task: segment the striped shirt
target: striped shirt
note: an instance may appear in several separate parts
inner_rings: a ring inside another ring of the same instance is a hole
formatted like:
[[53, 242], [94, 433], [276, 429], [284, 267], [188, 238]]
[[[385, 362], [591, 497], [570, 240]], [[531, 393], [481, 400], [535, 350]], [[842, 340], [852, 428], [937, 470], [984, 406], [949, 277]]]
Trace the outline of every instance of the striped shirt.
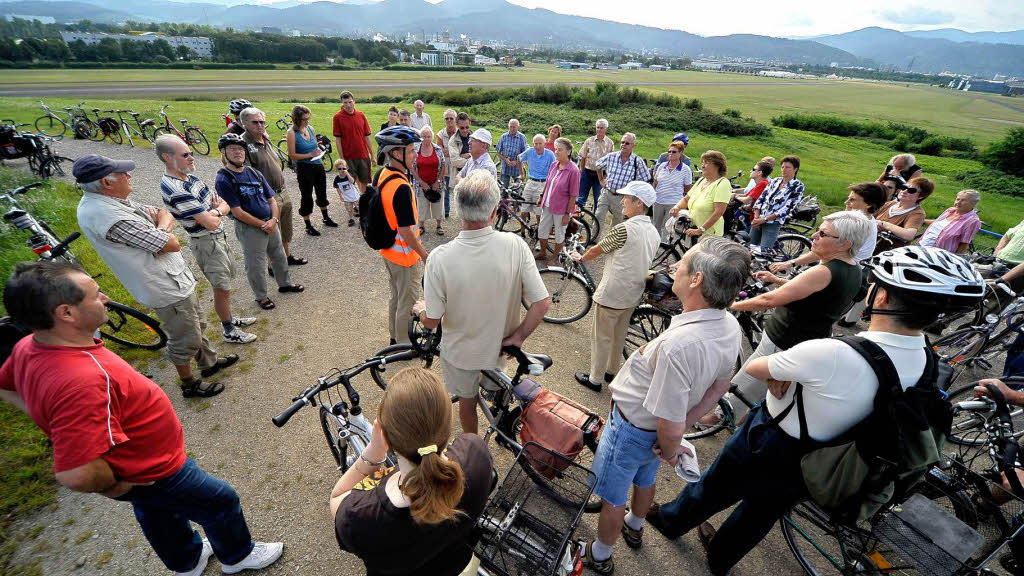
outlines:
[[[193, 174], [187, 174], [187, 180], [182, 180], [165, 173], [161, 181], [161, 193], [163, 201], [168, 210], [191, 237], [199, 237], [207, 235], [212, 232], [196, 222], [194, 216], [210, 211], [218, 201], [216, 193], [211, 191], [208, 186]], [[223, 228], [222, 222], [214, 232], [221, 232]]]
[[800, 203], [805, 187], [803, 183], [796, 179], [792, 179], [787, 186], [782, 187], [783, 177], [778, 177], [771, 180], [770, 184], [753, 205], [752, 209], [759, 212], [760, 216], [764, 218], [770, 215], [775, 215], [774, 222], [785, 224], [791, 211]]
[[685, 195], [685, 186], [692, 185], [692, 171], [681, 161], [675, 169], [670, 169], [667, 161], [655, 167], [655, 178], [657, 182], [656, 190], [657, 194], [656, 203], [664, 205], [675, 204], [682, 200]]
[[[517, 132], [514, 136], [507, 132], [500, 137], [495, 150], [501, 155], [514, 162], [522, 152], [528, 148], [525, 135], [521, 132]], [[511, 177], [517, 177], [519, 174], [519, 167], [517, 163], [509, 166], [503, 162], [503, 172], [507, 172]]]
[[625, 245], [627, 238], [627, 230], [625, 222], [621, 222], [613, 227], [598, 244], [604, 254], [607, 254], [621, 248]]
[[606, 171], [605, 188], [612, 193], [623, 188], [631, 181], [649, 181], [651, 177], [650, 172], [645, 161], [635, 154], [631, 154], [626, 163], [621, 162], [621, 152], [611, 152], [600, 159], [597, 164], [597, 168]]

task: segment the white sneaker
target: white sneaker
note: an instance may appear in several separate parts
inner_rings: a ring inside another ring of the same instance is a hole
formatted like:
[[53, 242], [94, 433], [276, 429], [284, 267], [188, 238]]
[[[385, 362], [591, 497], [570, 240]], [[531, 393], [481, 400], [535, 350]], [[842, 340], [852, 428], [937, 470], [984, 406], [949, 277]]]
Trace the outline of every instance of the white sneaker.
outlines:
[[248, 326], [253, 324], [258, 320], [254, 317], [232, 317], [231, 323], [236, 327], [243, 327]]
[[257, 335], [255, 334], [244, 332], [235, 327], [230, 333], [224, 333], [223, 336], [224, 341], [229, 343], [242, 344], [249, 343], [257, 339]]
[[203, 573], [208, 563], [209, 558], [213, 553], [212, 547], [208, 539], [203, 538], [202, 542], [203, 544], [202, 551], [196, 566], [191, 571], [185, 572], [175, 572], [176, 575], [183, 576], [198, 576]]
[[254, 547], [248, 556], [238, 563], [233, 565], [222, 564], [222, 572], [226, 574], [231, 574], [246, 570], [256, 570], [264, 568], [274, 563], [281, 555], [283, 551], [283, 543], [268, 543], [256, 542]]

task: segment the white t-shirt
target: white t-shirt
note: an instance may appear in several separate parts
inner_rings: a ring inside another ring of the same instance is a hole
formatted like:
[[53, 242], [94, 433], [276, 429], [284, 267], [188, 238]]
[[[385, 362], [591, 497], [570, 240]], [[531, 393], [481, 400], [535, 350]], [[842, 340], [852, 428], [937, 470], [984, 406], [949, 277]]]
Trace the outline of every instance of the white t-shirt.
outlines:
[[[777, 380], [794, 382], [780, 400], [769, 392], [765, 405], [771, 415], [777, 415], [792, 403], [797, 381], [803, 385], [803, 400], [809, 436], [817, 441], [828, 441], [847, 431], [872, 412], [878, 381], [869, 363], [848, 345], [835, 339], [820, 339], [803, 342], [785, 351], [770, 356], [768, 366], [771, 377]], [[905, 336], [875, 331], [867, 331], [857, 334], [876, 343], [887, 353], [895, 365], [904, 389], [916, 385], [926, 367], [925, 336]], [[795, 406], [780, 423], [781, 429], [794, 438], [799, 438], [800, 431], [797, 407]]]
[[872, 232], [856, 254], [855, 261], [858, 263], [862, 262], [872, 257], [877, 241], [877, 227], [873, 216], [869, 216], [869, 219], [872, 225]]
[[950, 224], [950, 220], [943, 218], [934, 221], [927, 229], [925, 233], [921, 238], [918, 245], [933, 247], [938, 237], [944, 228]]

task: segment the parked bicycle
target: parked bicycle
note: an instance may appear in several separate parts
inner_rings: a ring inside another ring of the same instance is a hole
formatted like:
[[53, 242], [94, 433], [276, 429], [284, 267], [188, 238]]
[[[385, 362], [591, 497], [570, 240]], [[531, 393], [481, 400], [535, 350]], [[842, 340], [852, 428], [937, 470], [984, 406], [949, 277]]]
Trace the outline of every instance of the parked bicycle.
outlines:
[[44, 115], [36, 119], [34, 124], [37, 132], [43, 134], [56, 138], [62, 138], [68, 128], [71, 118], [65, 119], [60, 117], [49, 107], [42, 101], [40, 101], [40, 107], [43, 111]]
[[[497, 210], [495, 228], [499, 230], [518, 234], [524, 237], [531, 246], [536, 249], [539, 244], [539, 225], [530, 223], [532, 219], [525, 219], [521, 216], [522, 212], [534, 209], [536, 203], [526, 201], [521, 193], [524, 186], [523, 181], [515, 181], [508, 188], [502, 191]], [[592, 218], [595, 223], [597, 217], [588, 217], [582, 216], [590, 211], [583, 209], [577, 209], [566, 228], [566, 238], [578, 232], [583, 246], [589, 246], [596, 238], [590, 225], [586, 220]], [[549, 250], [553, 251], [555, 244], [553, 230], [548, 238]]]
[[[653, 263], [654, 267], [664, 267], [679, 261], [685, 253], [693, 244], [692, 239], [686, 235], [686, 231], [695, 227], [687, 211], [681, 211], [676, 219], [670, 241], [661, 243]], [[807, 237], [800, 234], [789, 233], [779, 235], [773, 249], [762, 254], [771, 259], [774, 263], [793, 259], [811, 249], [811, 242]], [[731, 238], [742, 243], [747, 243], [745, 235], [734, 234]], [[759, 254], [763, 253], [758, 246], [751, 249]]]
[[[330, 172], [334, 170], [334, 162], [332, 152], [333, 146], [329, 139], [323, 135], [316, 135], [318, 146], [324, 153], [321, 159], [326, 172]], [[281, 163], [281, 168], [283, 171], [286, 167], [294, 171], [296, 168], [297, 161], [291, 159], [288, 153], [287, 139], [283, 136], [277, 143], [275, 148], [278, 158]], [[291, 120], [288, 117], [289, 129]], [[281, 122], [279, 119], [278, 123], [279, 127]]]
[[[41, 181], [13, 189], [8, 193], [0, 196], [0, 202], [4, 202], [11, 207], [2, 217], [3, 220], [30, 234], [26, 243], [41, 261], [60, 261], [81, 265], [79, 261], [69, 249], [69, 245], [81, 236], [79, 232], [73, 232], [61, 241], [47, 223], [36, 219], [18, 203], [16, 196], [43, 185]], [[138, 310], [114, 301], [108, 301], [106, 305], [108, 316], [107, 322], [99, 328], [99, 332], [104, 338], [126, 346], [152, 350], [158, 350], [167, 344], [167, 336], [160, 327], [159, 321]]]
[[109, 116], [100, 116], [101, 108], [90, 108], [96, 118], [93, 122], [98, 129], [90, 134], [90, 140], [98, 142], [107, 139], [116, 144], [120, 145], [123, 141], [120, 124], [117, 119]]
[[143, 140], [149, 141], [145, 134], [139, 129], [138, 115], [134, 116], [136, 122], [135, 126], [130, 125], [124, 117], [125, 114], [136, 114], [127, 110], [105, 110], [106, 113], [116, 114], [120, 132], [124, 138], [118, 143], [122, 143], [125, 138], [131, 147], [136, 147], [132, 135], [133, 133]]
[[[1000, 312], [987, 314], [983, 324], [959, 329], [937, 339], [931, 345], [941, 358], [952, 366], [959, 373], [971, 369], [990, 370], [995, 360], [1006, 351], [1016, 338], [1024, 329], [1024, 297], [1017, 297]], [[991, 290], [1000, 290], [1005, 286], [997, 283]]]
[[202, 155], [209, 155], [210, 149], [209, 143], [205, 135], [199, 127], [195, 125], [189, 125], [188, 119], [179, 119], [182, 126], [180, 130], [171, 122], [166, 112], [169, 105], [163, 105], [159, 111], [159, 115], [163, 122], [163, 125], [156, 128], [154, 132], [153, 139], [164, 134], [175, 134], [191, 148], [195, 152]]
[[18, 128], [29, 125], [4, 119], [0, 127], [0, 160], [11, 160], [24, 158], [28, 160], [30, 170], [37, 175], [44, 178], [48, 178], [55, 175], [61, 176], [65, 174], [62, 163], [71, 159], [55, 154], [50, 145], [57, 140], [44, 134], [18, 131]]

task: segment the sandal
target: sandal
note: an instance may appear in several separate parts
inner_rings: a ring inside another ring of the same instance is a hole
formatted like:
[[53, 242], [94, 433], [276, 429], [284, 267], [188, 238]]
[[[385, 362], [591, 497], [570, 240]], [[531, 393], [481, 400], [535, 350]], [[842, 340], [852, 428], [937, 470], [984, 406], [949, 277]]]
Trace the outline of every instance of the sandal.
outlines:
[[222, 392], [225, 388], [224, 384], [219, 382], [211, 382], [204, 386], [202, 379], [193, 378], [190, 382], [182, 381], [181, 390], [184, 398], [208, 398], [216, 395]]
[[258, 306], [264, 310], [271, 310], [276, 307], [275, 303], [268, 297], [261, 301], [257, 301]]
[[305, 258], [297, 257], [290, 255], [288, 255], [287, 260], [288, 265], [303, 265], [308, 264], [309, 261]]
[[201, 370], [200, 374], [204, 377], [208, 377], [212, 376], [221, 370], [230, 366], [238, 362], [239, 358], [238, 354], [231, 354], [226, 356], [218, 358], [213, 366]]
[[304, 291], [304, 286], [300, 284], [289, 284], [291, 285], [283, 286], [278, 288], [279, 293], [299, 293]]
[[436, 228], [436, 234], [443, 237], [444, 233], [443, 229], [440, 226]]

